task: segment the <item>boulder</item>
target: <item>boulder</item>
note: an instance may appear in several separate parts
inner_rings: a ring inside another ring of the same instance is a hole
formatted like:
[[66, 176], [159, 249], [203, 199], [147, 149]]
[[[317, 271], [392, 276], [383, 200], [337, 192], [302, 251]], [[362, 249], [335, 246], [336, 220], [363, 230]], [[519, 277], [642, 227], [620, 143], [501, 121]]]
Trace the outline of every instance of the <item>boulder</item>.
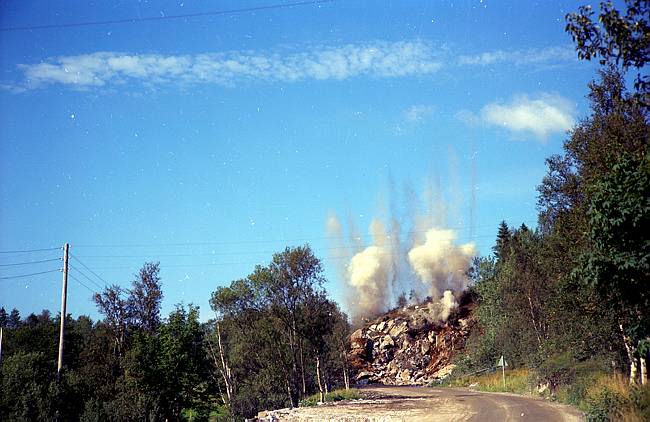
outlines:
[[430, 343], [425, 339], [422, 340], [421, 339], [419, 343], [420, 353], [423, 355], [427, 354], [429, 351], [431, 347], [430, 348]]
[[356, 377], [356, 381], [359, 382], [360, 380], [367, 379], [374, 379], [375, 377], [375, 373], [370, 371], [361, 371]]
[[408, 325], [410, 331], [417, 332], [424, 330], [427, 326], [427, 322], [425, 318], [417, 316], [413, 317]]
[[380, 345], [379, 344], [380, 349], [385, 349], [393, 347], [395, 344], [391, 336], [389, 335], [387, 335], [382, 338]]
[[401, 323], [394, 325], [389, 331], [390, 336], [394, 337], [398, 337], [404, 333], [408, 331], [408, 325], [405, 321]]
[[448, 364], [433, 374], [434, 377], [439, 379], [447, 377], [453, 370], [456, 366], [455, 364]]
[[398, 373], [398, 380], [402, 381], [403, 382], [407, 382], [410, 380], [411, 376], [411, 371], [408, 369], [404, 369]]
[[397, 373], [399, 369], [395, 360], [391, 360], [387, 366], [387, 370], [389, 374], [393, 376]]
[[411, 348], [412, 344], [413, 344], [411, 339], [407, 336], [404, 337], [402, 341], [402, 345], [401, 349], [402, 351], [406, 351]]
[[351, 349], [355, 350], [356, 349], [365, 349], [367, 341], [367, 339], [364, 335], [362, 329], [359, 329], [352, 333], [352, 334], [350, 338], [351, 345]]

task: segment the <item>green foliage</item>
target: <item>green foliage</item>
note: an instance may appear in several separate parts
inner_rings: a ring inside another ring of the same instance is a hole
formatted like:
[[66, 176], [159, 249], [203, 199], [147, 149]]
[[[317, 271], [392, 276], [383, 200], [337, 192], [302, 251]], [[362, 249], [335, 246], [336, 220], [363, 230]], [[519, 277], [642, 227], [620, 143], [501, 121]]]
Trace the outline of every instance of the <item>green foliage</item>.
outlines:
[[190, 305], [188, 310], [180, 307], [170, 314], [166, 322], [161, 325], [157, 336], [142, 331], [138, 332], [134, 338], [131, 348], [125, 359], [124, 365], [127, 385], [139, 392], [145, 393], [142, 397], [135, 395], [141, 407], [141, 414], [149, 414], [157, 418], [178, 419], [183, 408], [191, 405], [196, 395], [205, 394], [205, 385], [201, 382], [207, 369], [206, 357], [203, 348], [203, 332], [198, 321], [198, 309]]
[[270, 265], [265, 267], [259, 266], [245, 279], [233, 281], [229, 287], [218, 287], [211, 297], [211, 305], [217, 317], [213, 324], [209, 341], [214, 371], [218, 376], [224, 401], [229, 403], [232, 414], [237, 417], [253, 417], [260, 410], [297, 405], [300, 398], [315, 391], [320, 386], [315, 363], [320, 365], [320, 385], [341, 385], [346, 368], [345, 353], [349, 328], [346, 315], [341, 312], [336, 304], [328, 299], [322, 287], [324, 283], [321, 264], [308, 246], [286, 249], [281, 253], [274, 255]]
[[[594, 19], [594, 12], [591, 6], [580, 6], [578, 13], [570, 13], [566, 15], [567, 24], [566, 31], [570, 33], [575, 43], [579, 58], [589, 60], [593, 58], [599, 58], [601, 64], [619, 64], [624, 71], [633, 66], [640, 71], [648, 61], [648, 51], [650, 51], [650, 28], [649, 24], [650, 8], [646, 0], [625, 0], [626, 10], [623, 14], [614, 7], [611, 1], [600, 2], [600, 13], [597, 20]], [[650, 83], [650, 76], [639, 73], [634, 86], [641, 92], [647, 94]]]
[[[613, 377], [612, 370], [623, 371], [637, 355], [647, 356], [650, 342], [650, 298], [647, 284], [650, 274], [650, 241], [647, 236], [650, 219], [650, 131], [647, 102], [648, 76], [638, 75], [635, 93], [628, 93], [623, 74], [630, 66], [642, 70], [647, 62], [650, 40], [648, 25], [649, 8], [647, 1], [626, 1], [627, 11], [619, 12], [609, 3], [601, 3], [600, 26], [593, 21], [594, 13], [588, 5], [567, 16], [567, 30], [575, 39], [580, 58], [599, 57], [605, 66], [599, 73], [599, 79], [589, 85], [590, 116], [579, 122], [563, 145], [564, 152], [547, 159], [548, 171], [538, 188], [539, 229], [531, 230], [523, 226], [514, 230], [503, 221], [499, 226], [493, 258], [478, 258], [471, 269], [472, 289], [477, 298], [477, 323], [468, 342], [468, 357], [458, 359], [459, 365], [450, 383], [467, 383], [465, 374], [491, 367], [496, 358], [504, 354], [512, 366], [530, 368], [536, 382], [549, 387], [553, 397], [581, 406], [595, 419], [623, 417], [625, 412], [645, 412], [644, 394]], [[483, 383], [491, 383], [496, 375], [482, 375]]]
[[160, 324], [160, 307], [163, 296], [162, 292], [161, 281], [159, 274], [160, 268], [158, 263], [145, 263], [140, 270], [137, 278], [132, 281], [132, 288], [129, 292], [129, 297], [127, 301], [128, 313], [131, 319], [130, 323], [142, 330], [149, 333], [154, 333]]
[[587, 414], [587, 419], [591, 421], [607, 421], [621, 419], [624, 411], [632, 406], [630, 394], [631, 391], [624, 379], [621, 377], [601, 376], [587, 389], [584, 401], [581, 405], [585, 410]]
[[551, 356], [542, 362], [537, 369], [537, 373], [541, 383], [548, 384], [551, 391], [555, 392], [558, 386], [563, 385], [568, 385], [574, 382], [576, 375], [576, 362], [568, 351], [563, 353]]
[[[343, 389], [338, 389], [325, 394], [325, 402], [333, 402], [347, 400], [353, 400], [358, 399], [361, 397], [358, 390], [354, 389], [347, 390]], [[300, 407], [309, 407], [316, 406], [320, 401], [320, 394], [313, 394], [313, 395], [306, 397], [300, 401]]]
[[650, 158], [646, 155], [641, 161], [624, 155], [612, 168], [611, 172], [593, 186], [594, 191], [588, 215], [590, 226], [589, 236], [592, 248], [584, 254], [583, 265], [578, 268], [575, 275], [592, 283], [609, 303], [619, 310], [620, 318], [637, 341], [650, 335], [650, 324], [647, 317], [650, 313], [650, 294], [647, 285], [650, 274], [650, 240], [645, 232], [650, 226]]
[[27, 353], [22, 351], [3, 358], [0, 374], [3, 394], [0, 395], [0, 414], [3, 420], [51, 420], [55, 414], [52, 405], [55, 398], [51, 387], [54, 382], [54, 372], [51, 363], [42, 352]]

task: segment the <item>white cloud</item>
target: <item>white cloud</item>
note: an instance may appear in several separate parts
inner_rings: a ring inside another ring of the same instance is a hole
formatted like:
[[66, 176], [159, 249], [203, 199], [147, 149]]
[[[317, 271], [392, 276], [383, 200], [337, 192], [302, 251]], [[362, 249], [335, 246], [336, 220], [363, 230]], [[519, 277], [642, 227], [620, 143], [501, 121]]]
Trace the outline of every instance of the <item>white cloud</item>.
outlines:
[[417, 122], [432, 114], [436, 111], [436, 107], [429, 105], [413, 105], [405, 110], [404, 113], [405, 119], [410, 122]]
[[17, 66], [24, 72], [25, 81], [19, 85], [25, 88], [36, 88], [50, 84], [61, 84], [84, 88], [103, 86], [130, 81], [156, 85], [174, 83], [210, 83], [227, 86], [231, 86], [246, 80], [253, 81], [281, 81], [286, 82], [312, 79], [321, 80], [341, 80], [364, 75], [383, 78], [430, 74], [440, 69], [441, 65], [436, 53], [427, 42], [419, 41], [389, 42], [380, 41], [361, 45], [352, 44], [336, 47], [314, 46], [307, 51], [287, 54], [276, 52], [237, 51], [226, 53], [212, 53], [193, 55], [131, 54], [115, 52], [98, 52], [81, 55], [50, 58], [38, 64], [22, 64]]
[[555, 64], [577, 60], [577, 54], [572, 46], [554, 46], [550, 47], [540, 48], [526, 50], [512, 51], [497, 50], [474, 55], [461, 55], [458, 59], [458, 64], [463, 65], [471, 65], [486, 66], [501, 63], [511, 63], [517, 65], [546, 64]]
[[552, 133], [564, 132], [570, 129], [574, 123], [575, 106], [568, 100], [558, 94], [543, 93], [536, 98], [532, 99], [525, 95], [516, 96], [508, 103], [489, 103], [481, 109], [481, 118], [483, 122], [505, 128], [515, 133], [531, 133], [540, 140], [544, 140]]

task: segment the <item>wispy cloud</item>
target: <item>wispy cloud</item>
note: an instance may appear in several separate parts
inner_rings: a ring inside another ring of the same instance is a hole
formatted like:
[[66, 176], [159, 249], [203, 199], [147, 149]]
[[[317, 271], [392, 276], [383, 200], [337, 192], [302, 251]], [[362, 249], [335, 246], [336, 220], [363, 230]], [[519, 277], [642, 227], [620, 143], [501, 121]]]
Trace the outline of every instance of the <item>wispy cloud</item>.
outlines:
[[509, 63], [517, 65], [546, 64], [555, 64], [563, 62], [576, 61], [578, 57], [573, 46], [552, 46], [550, 47], [511, 51], [501, 50], [496, 50], [473, 55], [462, 55], [458, 57], [458, 64], [463, 65], [470, 65], [485, 66], [503, 63]]
[[[39, 63], [17, 65], [23, 76], [22, 80], [11, 82], [3, 81], [0, 88], [19, 91], [39, 88], [57, 84], [82, 89], [97, 87], [109, 87], [132, 83], [148, 86], [206, 84], [233, 86], [248, 82], [288, 82], [310, 80], [342, 80], [357, 77], [393, 78], [434, 74], [444, 66], [482, 66], [502, 64], [529, 65], [554, 65], [575, 60], [575, 53], [570, 45], [515, 51], [496, 50], [475, 55], [454, 55], [448, 50], [434, 47], [429, 41], [417, 40], [395, 42], [381, 41], [337, 46], [311, 45], [291, 50], [245, 51], [220, 52], [190, 55], [140, 54], [118, 52], [101, 52], [48, 58]], [[407, 113], [407, 120], [416, 121], [429, 111], [415, 107]]]
[[531, 133], [538, 139], [544, 141], [551, 133], [561, 133], [570, 129], [574, 123], [575, 106], [568, 100], [558, 94], [543, 93], [533, 99], [525, 95], [516, 96], [508, 103], [500, 103], [496, 102], [490, 103], [483, 107], [480, 113], [480, 120], [487, 124], [502, 127], [516, 134]]
[[436, 111], [436, 107], [431, 105], [412, 105], [404, 111], [404, 115], [405, 119], [409, 122], [417, 122], [422, 120], [426, 117], [432, 114]]
[[210, 83], [227, 86], [232, 86], [245, 81], [261, 81], [340, 80], [364, 75], [373, 77], [384, 78], [431, 74], [440, 69], [441, 63], [435, 51], [428, 43], [421, 41], [387, 42], [380, 41], [361, 45], [351, 44], [337, 47], [313, 46], [306, 52], [289, 53], [244, 51], [190, 55], [131, 54], [115, 52], [98, 52], [89, 54], [51, 58], [39, 64], [22, 64], [17, 66], [24, 74], [24, 81], [19, 85], [26, 89], [42, 87], [51, 84], [59, 84], [84, 88], [114, 85], [130, 82], [157, 85], [173, 83], [187, 84], [200, 83]]

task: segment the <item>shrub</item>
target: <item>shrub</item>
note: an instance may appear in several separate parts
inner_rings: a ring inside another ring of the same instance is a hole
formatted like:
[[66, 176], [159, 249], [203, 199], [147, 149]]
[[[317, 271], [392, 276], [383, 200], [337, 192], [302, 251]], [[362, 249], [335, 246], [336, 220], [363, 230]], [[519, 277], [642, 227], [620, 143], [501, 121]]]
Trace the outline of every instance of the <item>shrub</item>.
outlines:
[[630, 389], [625, 378], [618, 373], [613, 376], [609, 375], [602, 375], [598, 377], [592, 385], [587, 388], [584, 402], [584, 406], [587, 413], [588, 420], [593, 421], [608, 421], [613, 419], [620, 420], [624, 411], [630, 408], [632, 403], [630, 393]]
[[[325, 399], [326, 402], [333, 402], [345, 400], [350, 400], [360, 398], [359, 390], [353, 389], [348, 390], [342, 389], [338, 389], [326, 394]], [[300, 401], [300, 407], [308, 407], [317, 405], [320, 399], [320, 395], [321, 394], [317, 393], [307, 397]]]
[[541, 384], [548, 384], [552, 393], [555, 393], [558, 387], [562, 385], [568, 385], [573, 383], [576, 377], [576, 362], [568, 351], [564, 353], [552, 356], [541, 363], [537, 369], [537, 373]]

